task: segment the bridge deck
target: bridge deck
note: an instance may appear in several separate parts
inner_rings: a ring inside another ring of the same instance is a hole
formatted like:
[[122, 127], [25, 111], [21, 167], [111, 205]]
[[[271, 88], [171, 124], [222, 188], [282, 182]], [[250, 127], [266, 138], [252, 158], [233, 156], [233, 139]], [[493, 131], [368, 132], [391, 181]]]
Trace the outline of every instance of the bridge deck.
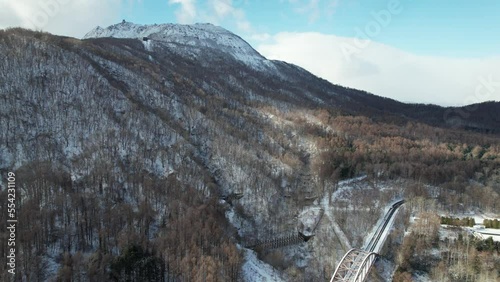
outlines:
[[389, 233], [384, 231], [392, 225], [392, 220], [394, 215], [398, 209], [404, 202], [404, 199], [393, 204], [385, 216], [382, 224], [378, 227], [376, 232], [364, 250], [356, 249], [352, 249], [347, 252], [341, 260], [335, 271], [335, 272], [330, 281], [330, 282], [339, 281], [343, 281], [345, 282], [350, 281], [361, 282], [365, 280], [369, 270], [378, 255], [374, 251], [378, 251], [384, 243], [388, 234]]

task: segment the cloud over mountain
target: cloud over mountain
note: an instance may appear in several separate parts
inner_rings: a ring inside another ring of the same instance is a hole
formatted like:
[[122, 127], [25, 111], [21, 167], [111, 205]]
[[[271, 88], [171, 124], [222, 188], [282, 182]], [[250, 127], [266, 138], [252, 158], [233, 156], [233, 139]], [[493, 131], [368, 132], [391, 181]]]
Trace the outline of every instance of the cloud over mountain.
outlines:
[[135, 4], [136, 0], [108, 0], [104, 1], [98, 0], [47, 0], [43, 1], [35, 0], [19, 0], [15, 1], [3, 0], [0, 3], [0, 28], [4, 28], [16, 26], [38, 30], [48, 31], [55, 34], [79, 37], [83, 36], [88, 30], [97, 25], [108, 25], [119, 20], [123, 6]]
[[[373, 93], [386, 96], [400, 101], [434, 103], [445, 105], [463, 105], [491, 100], [500, 100], [500, 57], [482, 58], [467, 58], [437, 57], [417, 55], [375, 42], [318, 33], [294, 33], [284, 32], [273, 35], [262, 42], [257, 48], [260, 53], [269, 58], [282, 60], [302, 66], [313, 73], [334, 83], [366, 90]], [[484, 85], [485, 79], [493, 86]]]

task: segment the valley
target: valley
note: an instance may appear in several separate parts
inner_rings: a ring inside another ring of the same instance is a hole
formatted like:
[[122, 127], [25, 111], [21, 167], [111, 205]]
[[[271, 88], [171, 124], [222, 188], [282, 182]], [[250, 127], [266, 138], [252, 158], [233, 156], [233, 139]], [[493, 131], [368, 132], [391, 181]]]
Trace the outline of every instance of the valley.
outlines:
[[[0, 30], [0, 174], [16, 173], [18, 211], [17, 281], [329, 281], [345, 253], [352, 248], [363, 248], [392, 204], [401, 199], [405, 200], [394, 219], [393, 226], [367, 281], [457, 280], [486, 281], [500, 277], [500, 253], [497, 244], [456, 229], [456, 241], [443, 236], [440, 215], [484, 215], [500, 219], [500, 102], [481, 103], [466, 120], [450, 119], [447, 112], [461, 109], [403, 103], [333, 84], [291, 64], [266, 59], [241, 38], [224, 29], [208, 24], [186, 25], [140, 25], [124, 22], [109, 27], [93, 29], [83, 40], [16, 28]], [[0, 205], [1, 238], [6, 238], [7, 206]], [[1, 182], [0, 201], [7, 203], [7, 181]], [[6, 258], [8, 249], [2, 244], [0, 255]], [[274, 245], [275, 238], [286, 238]]]

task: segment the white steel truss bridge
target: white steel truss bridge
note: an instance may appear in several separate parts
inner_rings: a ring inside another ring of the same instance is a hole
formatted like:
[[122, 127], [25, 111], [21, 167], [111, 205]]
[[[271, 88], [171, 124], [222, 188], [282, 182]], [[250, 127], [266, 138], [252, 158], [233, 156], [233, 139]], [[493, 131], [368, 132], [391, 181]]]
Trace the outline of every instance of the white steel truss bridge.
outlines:
[[348, 251], [341, 260], [334, 273], [330, 281], [331, 282], [361, 282], [365, 281], [371, 267], [375, 261], [389, 233], [388, 232], [392, 225], [394, 215], [398, 209], [404, 202], [404, 200], [400, 200], [392, 205], [385, 216], [382, 222], [379, 226], [368, 244], [363, 250], [354, 248]]

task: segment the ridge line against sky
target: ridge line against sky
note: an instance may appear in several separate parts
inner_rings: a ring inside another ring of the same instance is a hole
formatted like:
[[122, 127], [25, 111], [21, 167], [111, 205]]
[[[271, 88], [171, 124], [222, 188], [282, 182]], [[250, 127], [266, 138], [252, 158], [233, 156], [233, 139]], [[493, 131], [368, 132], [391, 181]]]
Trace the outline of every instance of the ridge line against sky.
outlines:
[[119, 22], [123, 19], [140, 24], [209, 22], [224, 27], [245, 39], [257, 50], [269, 59], [277, 59], [296, 64], [333, 83], [360, 89], [405, 102], [428, 103], [459, 106], [491, 100], [500, 101], [500, 22], [497, 18], [500, 13], [500, 1], [430, 0], [245, 0], [0, 0], [0, 28], [19, 26], [80, 38], [97, 25], [104, 27]]

